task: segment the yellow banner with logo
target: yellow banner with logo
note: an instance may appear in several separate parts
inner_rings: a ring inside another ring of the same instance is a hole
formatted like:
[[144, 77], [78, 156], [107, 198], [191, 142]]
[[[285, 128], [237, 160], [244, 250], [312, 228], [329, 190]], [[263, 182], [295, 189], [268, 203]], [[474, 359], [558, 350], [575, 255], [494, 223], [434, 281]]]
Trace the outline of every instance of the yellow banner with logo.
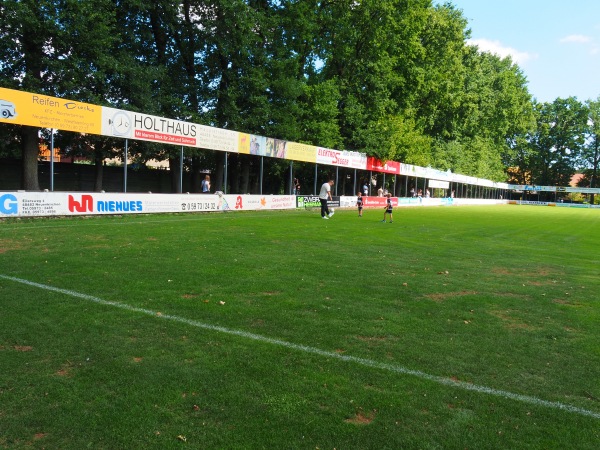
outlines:
[[0, 88], [0, 123], [8, 123], [32, 126], [42, 128], [51, 128], [82, 133], [101, 134], [102, 110], [101, 106], [32, 93], [3, 88]]

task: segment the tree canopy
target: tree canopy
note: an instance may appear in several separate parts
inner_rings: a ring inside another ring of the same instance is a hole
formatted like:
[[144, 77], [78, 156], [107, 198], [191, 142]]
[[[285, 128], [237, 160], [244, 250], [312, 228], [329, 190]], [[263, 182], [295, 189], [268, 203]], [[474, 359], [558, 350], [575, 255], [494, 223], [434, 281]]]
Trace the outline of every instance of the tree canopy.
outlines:
[[[577, 169], [593, 169], [593, 184], [598, 164], [598, 101], [581, 103], [575, 98], [559, 99], [549, 104], [538, 104], [528, 92], [526, 76], [512, 60], [481, 51], [466, 44], [470, 32], [463, 12], [450, 3], [434, 6], [430, 0], [186, 0], [181, 2], [128, 0], [4, 0], [0, 5], [0, 86], [31, 91], [303, 143], [363, 152], [383, 160], [394, 160], [501, 181], [528, 177], [533, 183], [564, 184]], [[18, 142], [23, 162], [23, 189], [37, 189], [38, 129], [4, 126], [0, 127], [0, 155], [13, 155]], [[64, 152], [76, 153], [101, 164], [103, 158], [114, 155], [112, 142], [101, 138], [90, 139], [66, 133], [57, 136]], [[218, 188], [224, 153], [195, 150], [185, 163], [193, 173], [204, 167], [215, 171]], [[136, 160], [169, 159], [175, 165], [180, 157], [174, 148], [140, 142], [131, 149]], [[255, 167], [243, 155], [234, 155], [231, 162], [248, 183]], [[274, 161], [273, 170], [281, 170]]]

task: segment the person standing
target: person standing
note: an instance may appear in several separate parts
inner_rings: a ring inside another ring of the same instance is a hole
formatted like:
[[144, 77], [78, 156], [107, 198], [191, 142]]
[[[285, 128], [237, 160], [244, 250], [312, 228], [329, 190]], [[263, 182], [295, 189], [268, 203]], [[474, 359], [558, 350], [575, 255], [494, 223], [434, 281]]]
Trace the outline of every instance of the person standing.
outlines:
[[207, 174], [201, 184], [202, 192], [203, 193], [210, 193], [210, 176], [208, 175]]
[[393, 210], [393, 207], [391, 199], [391, 195], [389, 192], [387, 195], [385, 210], [382, 222], [386, 222], [386, 215], [388, 215], [389, 213], [390, 223], [393, 223], [393, 218], [392, 214]]
[[294, 187], [293, 189], [294, 195], [300, 195], [300, 183], [298, 178], [294, 178]]
[[331, 187], [334, 183], [333, 179], [331, 179], [322, 185], [319, 195], [321, 206], [321, 217], [324, 219], [328, 219], [333, 216], [334, 212], [330, 212], [327, 204], [328, 200], [332, 200], [331, 191]]
[[358, 216], [361, 217], [362, 217], [363, 209], [363, 202], [362, 193], [359, 191], [357, 194], [357, 198]]

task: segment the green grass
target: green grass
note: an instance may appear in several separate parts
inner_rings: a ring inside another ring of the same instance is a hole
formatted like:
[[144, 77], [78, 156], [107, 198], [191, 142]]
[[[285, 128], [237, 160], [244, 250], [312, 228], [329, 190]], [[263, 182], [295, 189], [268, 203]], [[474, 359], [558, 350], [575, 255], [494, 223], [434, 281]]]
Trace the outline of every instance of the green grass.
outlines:
[[[395, 209], [393, 224], [381, 223], [384, 209], [366, 210], [363, 218], [341, 209], [327, 222], [315, 211], [229, 213], [20, 220], [0, 221], [0, 448], [123, 449], [157, 448], [300, 449], [597, 448], [600, 441], [600, 211], [518, 206]], [[8, 277], [42, 285], [25, 284]]]

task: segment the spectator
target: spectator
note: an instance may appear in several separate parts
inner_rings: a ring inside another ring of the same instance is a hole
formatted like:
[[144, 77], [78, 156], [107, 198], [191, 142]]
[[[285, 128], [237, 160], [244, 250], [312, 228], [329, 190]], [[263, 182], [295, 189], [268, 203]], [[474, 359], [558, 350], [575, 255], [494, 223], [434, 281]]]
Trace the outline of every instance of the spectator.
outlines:
[[202, 192], [203, 193], [210, 193], [210, 176], [208, 175], [207, 174], [201, 184]]

